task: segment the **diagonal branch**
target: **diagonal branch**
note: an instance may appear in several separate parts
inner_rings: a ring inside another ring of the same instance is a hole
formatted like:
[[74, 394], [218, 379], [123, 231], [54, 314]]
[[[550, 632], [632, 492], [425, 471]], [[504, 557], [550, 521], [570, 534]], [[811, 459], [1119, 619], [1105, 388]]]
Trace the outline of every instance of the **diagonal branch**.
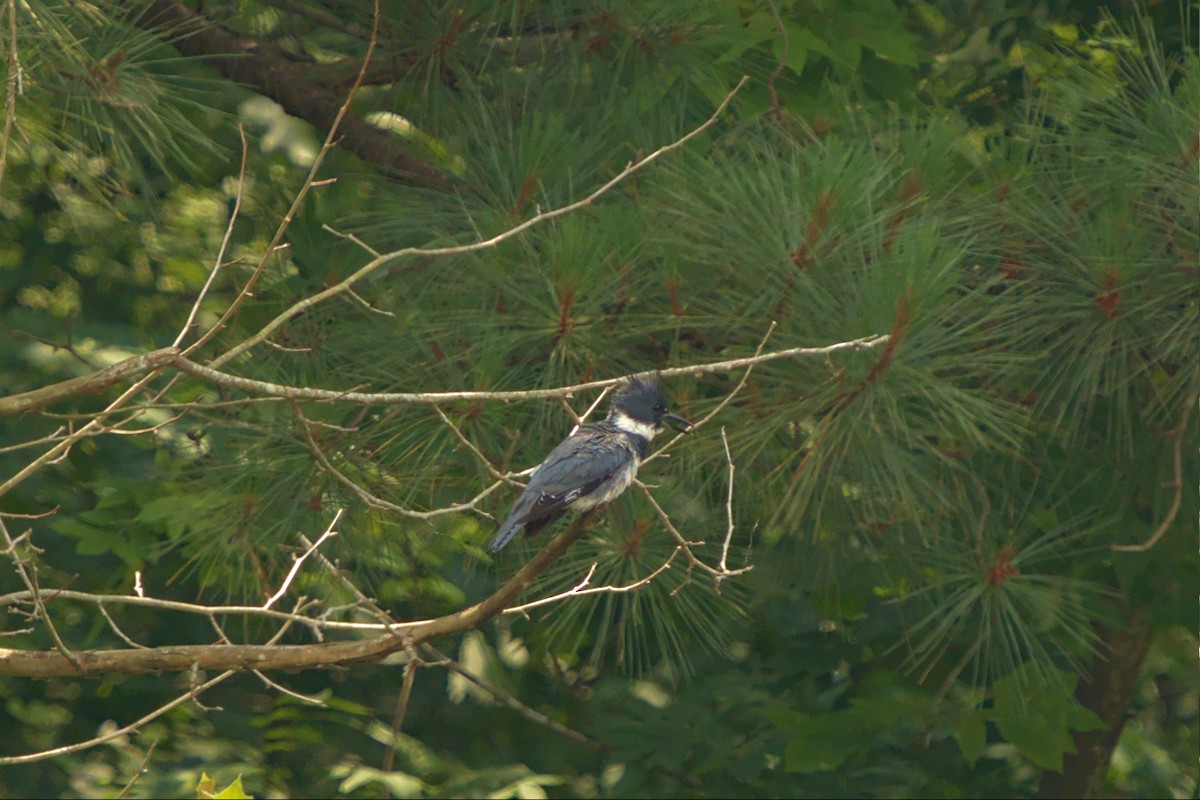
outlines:
[[113, 672], [124, 674], [197, 670], [260, 670], [328, 668], [363, 662], [377, 662], [392, 653], [474, 628], [500, 613], [509, 606], [575, 542], [594, 526], [599, 516], [598, 509], [581, 515], [549, 542], [511, 578], [486, 599], [463, 610], [430, 620], [395, 624], [391, 633], [367, 639], [300, 645], [255, 645], [221, 644], [172, 646], [132, 650], [75, 651], [79, 668], [57, 651], [31, 651], [0, 648], [0, 675], [35, 677], [95, 676]]
[[0, 398], [0, 416], [15, 414], [37, 410], [67, 399], [84, 395], [99, 394], [122, 381], [169, 365], [179, 352], [178, 348], [168, 347], [129, 358], [92, 373], [29, 391]]
[[613, 188], [663, 156], [685, 145], [717, 122], [733, 98], [749, 80], [744, 76], [707, 120], [678, 139], [661, 147], [638, 161], [632, 162], [616, 175], [582, 199], [538, 214], [489, 238], [463, 245], [429, 248], [409, 247], [383, 254], [373, 259], [346, 278], [324, 290], [297, 302], [274, 318], [256, 333], [211, 362], [209, 366], [216, 369], [269, 338], [274, 331], [308, 309], [330, 298], [346, 292], [356, 283], [391, 262], [414, 256], [437, 257], [470, 253], [493, 248], [535, 226], [590, 206]]

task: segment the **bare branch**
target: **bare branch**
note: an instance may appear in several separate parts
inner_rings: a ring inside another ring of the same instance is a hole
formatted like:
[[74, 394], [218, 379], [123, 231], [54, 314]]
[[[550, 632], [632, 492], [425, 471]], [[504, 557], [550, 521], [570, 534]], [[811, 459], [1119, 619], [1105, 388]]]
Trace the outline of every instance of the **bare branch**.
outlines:
[[397, 739], [406, 717], [417, 668], [420, 662], [414, 658], [405, 664], [404, 676], [402, 686], [398, 696], [396, 710], [394, 714], [391, 728], [392, 740], [389, 744], [382, 766], [383, 771], [392, 772]]
[[325, 668], [379, 660], [402, 649], [468, 630], [499, 614], [508, 607], [576, 541], [594, 526], [600, 513], [594, 509], [581, 515], [551, 540], [505, 583], [483, 601], [457, 612], [429, 620], [391, 625], [391, 633], [374, 638], [303, 645], [260, 645], [220, 644], [169, 646], [138, 650], [75, 651], [81, 670], [58, 652], [17, 650], [0, 648], [0, 675], [31, 677], [91, 676], [112, 672], [127, 674], [144, 674], [150, 672], [200, 670], [259, 670]]
[[728, 573], [727, 558], [734, 530], [733, 509], [732, 503], [733, 497], [735, 467], [732, 459], [725, 428], [721, 427], [721, 435], [724, 451], [728, 465], [728, 488], [726, 504], [727, 524], [727, 530], [723, 543], [721, 556], [718, 567], [721, 574], [714, 577], [714, 587], [719, 591], [721, 579]]
[[[435, 404], [457, 401], [511, 401], [570, 397], [578, 392], [617, 385], [625, 376], [603, 379], [562, 387], [529, 390], [374, 393], [328, 390], [278, 384], [236, 376], [202, 365], [180, 356], [173, 361], [181, 370], [201, 379], [251, 394], [272, 396], [300, 401], [341, 402], [370, 405]], [[657, 373], [664, 378], [720, 372], [785, 358], [824, 355], [847, 350], [856, 351], [874, 348], [888, 341], [888, 335], [882, 334], [816, 347], [799, 347], [735, 359], [703, 363], [663, 369]]]
[[37, 762], [88, 749], [127, 735], [136, 731], [145, 725], [229, 678], [236, 674], [236, 670], [228, 670], [214, 678], [192, 689], [126, 726], [112, 730], [91, 739], [76, 743], [20, 756], [0, 757], [0, 766], [6, 766]]
[[598, 565], [593, 563], [587, 574], [581, 582], [571, 589], [561, 593], [524, 604], [505, 609], [504, 614], [525, 614], [528, 610], [542, 606], [563, 601], [569, 598], [594, 594], [630, 592], [648, 584], [671, 567], [672, 563], [680, 552], [685, 549], [683, 545], [678, 545], [662, 565], [644, 577], [632, 583], [621, 586], [608, 585], [596, 587], [588, 587]]
[[[249, 296], [269, 263], [283, 243], [284, 235], [317, 181], [316, 177], [328, 154], [338, 141], [338, 131], [350, 110], [351, 103], [361, 85], [377, 43], [380, 15], [379, 0], [375, 0], [374, 5], [371, 33], [359, 72], [328, 127], [327, 135], [289, 209], [284, 216], [258, 264], [237, 296], [231, 303], [219, 320], [185, 351], [185, 355], [196, 351], [213, 338], [225, 325]], [[187, 16], [193, 13], [172, 3], [155, 3], [167, 6], [161, 13]], [[218, 361], [223, 363], [233, 357], [232, 351]]]
[[345, 510], [339, 507], [328, 526], [315, 543], [310, 546], [301, 556], [295, 557], [291, 568], [277, 591], [263, 605], [263, 609], [269, 609], [276, 602], [285, 595], [290, 585], [294, 579], [303, 563], [322, 543], [339, 534], [334, 529]]
[[493, 478], [517, 486], [523, 486], [523, 484], [497, 469], [491, 462], [470, 440], [465, 437], [459, 428], [442, 410], [439, 406], [433, 405], [434, 410], [442, 420], [454, 433], [460, 444], [468, 449], [484, 467]]
[[[730, 393], [723, 398], [720, 403], [701, 419], [693, 422], [687, 434], [679, 433], [660, 447], [642, 463], [650, 461], [664, 454], [685, 436], [689, 435], [705, 425], [726, 408], [745, 386], [755, 366], [759, 362], [755, 361], [746, 365], [746, 369], [739, 382]], [[767, 342], [778, 324], [773, 319], [756, 349], [753, 358], [760, 358]]]
[[322, 229], [337, 237], [350, 241], [366, 251], [370, 255], [377, 258], [381, 255], [378, 251], [353, 234], [339, 231], [327, 224], [322, 223]]
[[[79, 660], [63, 641], [49, 614], [43, 601], [37, 579], [36, 564], [31, 561], [27, 563], [17, 550], [17, 542], [10, 535], [2, 517], [0, 517], [0, 532], [7, 546], [5, 552], [10, 555], [16, 570], [30, 592], [38, 615], [50, 634], [58, 651], [78, 669], [80, 665]], [[27, 542], [32, 549], [32, 542]]]
[[148, 649], [144, 646], [134, 641], [123, 632], [109, 613], [102, 602], [96, 606], [113, 631], [127, 644], [136, 649]]
[[678, 529], [665, 511], [657, 501], [648, 487], [640, 481], [635, 480], [635, 484], [643, 493], [660, 519], [664, 526], [681, 547], [690, 567], [700, 570], [712, 576], [716, 580], [719, 576], [721, 580], [748, 572], [754, 569], [752, 565], [732, 570], [715, 568], [699, 559], [693, 552], [692, 547], [703, 545], [705, 542], [695, 542], [687, 540]]
[[[202, 684], [195, 686], [187, 692], [130, 724], [85, 741], [20, 756], [0, 757], [0, 766], [4, 766], [36, 762], [88, 749], [135, 732], [143, 726], [189, 700], [199, 703], [199, 696], [205, 691], [233, 676], [237, 670], [231, 669]], [[282, 638], [290, 628], [290, 624], [285, 624], [268, 642], [266, 646], [271, 647]], [[200, 668], [198, 664], [193, 663], [188, 669], [196, 673]], [[6, 651], [0, 650], [0, 662], [2, 662]]]
[[140, 778], [144, 773], [149, 762], [157, 745], [158, 741], [152, 741], [146, 752], [141, 762], [127, 783], [116, 797], [115, 800], [121, 800], [126, 797]]
[[248, 142], [243, 125], [239, 122], [238, 131], [242, 147], [242, 152], [234, 204], [223, 238], [215, 259], [213, 267], [205, 283], [192, 306], [188, 316], [172, 345], [179, 348], [191, 329], [202, 303], [223, 266], [225, 254], [239, 216], [243, 196], [248, 152]]
[[[102, 608], [112, 605], [131, 605], [192, 614], [209, 617], [231, 615], [258, 616], [301, 624], [315, 630], [380, 631], [385, 630], [384, 626], [371, 623], [347, 622], [321, 619], [255, 606], [208, 606], [134, 595], [111, 595], [93, 594], [66, 589], [50, 589], [42, 592], [44, 602], [63, 601], [85, 602]], [[33, 601], [31, 591], [27, 590], [0, 595], [0, 607]]]
[[278, 328], [306, 310], [330, 298], [342, 293], [374, 271], [394, 261], [412, 256], [437, 257], [470, 253], [493, 248], [535, 226], [589, 206], [613, 188], [664, 155], [683, 146], [716, 123], [734, 97], [749, 79], [744, 76], [707, 120], [680, 138], [660, 148], [639, 161], [631, 163], [615, 176], [581, 200], [540, 213], [523, 222], [487, 239], [463, 245], [431, 248], [409, 247], [380, 255], [337, 284], [297, 302], [276, 317], [256, 333], [211, 362], [209, 366], [215, 370], [270, 337]]
[[168, 347], [126, 359], [96, 372], [29, 391], [0, 398], [0, 416], [8, 415], [37, 410], [69, 398], [92, 394], [99, 394], [121, 381], [168, 365], [179, 352], [178, 348]]
[[349, 489], [370, 507], [392, 512], [408, 518], [425, 520], [449, 514], [470, 511], [490, 518], [490, 515], [478, 508], [477, 504], [501, 486], [503, 481], [498, 480], [486, 488], [469, 501], [422, 512], [403, 507], [381, 498], [363, 488], [335, 467], [312, 435], [308, 421], [297, 406], [294, 410], [301, 421], [309, 449], [327, 474]]
[[1147, 540], [1135, 545], [1110, 545], [1110, 550], [1122, 552], [1144, 552], [1152, 548], [1173, 524], [1181, 504], [1183, 484], [1182, 477], [1182, 444], [1192, 410], [1200, 399], [1194, 395], [1187, 401], [1180, 423], [1171, 432], [1173, 440], [1173, 461], [1174, 477], [1171, 485], [1174, 489], [1173, 499], [1163, 520]]
[[607, 749], [604, 744], [559, 723], [520, 702], [512, 695], [488, 683], [429, 644], [425, 644], [422, 648], [438, 658], [437, 664], [454, 672], [485, 691], [501, 704], [533, 722], [546, 728], [568, 739], [598, 751]]
[[322, 707], [327, 707], [328, 704], [322, 700], [294, 691], [271, 679], [260, 670], [251, 670], [267, 687], [272, 688], [281, 693], [305, 703]]
[[595, 410], [612, 389], [612, 386], [606, 386], [588, 408], [582, 415], [575, 415], [573, 410], [566, 401], [565, 397], [562, 398], [564, 404], [575, 419], [576, 424], [572, 429], [569, 435], [573, 435], [578, 429]]

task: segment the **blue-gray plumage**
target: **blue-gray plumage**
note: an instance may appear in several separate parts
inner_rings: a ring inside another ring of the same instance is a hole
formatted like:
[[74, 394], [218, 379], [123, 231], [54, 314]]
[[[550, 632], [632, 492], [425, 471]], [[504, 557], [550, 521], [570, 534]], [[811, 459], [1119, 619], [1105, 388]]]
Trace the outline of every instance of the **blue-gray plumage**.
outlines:
[[585, 511], [610, 501], [632, 484], [639, 463], [647, 455], [653, 436], [664, 431], [664, 422], [687, 432], [691, 423], [666, 411], [666, 401], [656, 375], [641, 375], [628, 377], [620, 384], [613, 398], [606, 421], [583, 425], [556, 447], [538, 467], [507, 518], [487, 547], [491, 553], [500, 550], [523, 528], [526, 536], [532, 536], [561, 517], [568, 508]]

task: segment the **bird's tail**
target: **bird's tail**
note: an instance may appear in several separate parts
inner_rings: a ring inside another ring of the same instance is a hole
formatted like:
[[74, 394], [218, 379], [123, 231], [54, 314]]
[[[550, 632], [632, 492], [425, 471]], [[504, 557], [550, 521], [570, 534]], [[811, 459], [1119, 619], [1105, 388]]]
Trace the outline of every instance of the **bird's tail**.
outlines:
[[497, 552], [508, 544], [522, 527], [513, 517], [510, 517], [501, 527], [489, 543], [486, 548], [488, 552], [493, 553]]

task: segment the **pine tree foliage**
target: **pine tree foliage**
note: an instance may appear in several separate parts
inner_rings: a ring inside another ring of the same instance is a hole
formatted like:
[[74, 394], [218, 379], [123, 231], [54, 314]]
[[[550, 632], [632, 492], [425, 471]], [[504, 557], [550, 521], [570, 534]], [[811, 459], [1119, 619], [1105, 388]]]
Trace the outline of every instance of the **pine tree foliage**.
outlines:
[[[697, 558], [754, 570], [719, 582], [690, 564], [641, 490], [633, 487], [522, 599], [615, 586], [507, 616], [440, 648], [532, 710], [601, 744], [585, 747], [429, 666], [418, 669], [402, 732], [391, 729], [403, 670], [380, 666], [272, 677], [327, 704], [316, 708], [246, 675], [211, 691], [220, 714], [184, 705], [123, 743], [0, 775], [0, 795], [116, 792], [157, 740], [140, 792], [193, 792], [202, 772], [260, 795], [716, 796], [1033, 794], [1041, 777], [1072, 766], [1082, 738], [1111, 724], [1084, 692], [1117, 657], [1110, 634], [1149, 618], [1146, 670], [1119, 710], [1131, 716], [1108, 775], [1110, 793], [1186, 795], [1194, 784], [1195, 714], [1193, 518], [1200, 329], [1196, 111], [1200, 57], [1160, 7], [1118, 20], [1072, 2], [981, 3], [969, 21], [957, 3], [497, 2], [383, 2], [376, 35], [369, 4], [325, 0], [81, 3], [0, 2], [15, 118], [0, 186], [0, 376], [13, 395], [170, 344], [212, 268], [236, 204], [230, 243], [191, 338], [213, 326], [250, 280], [255, 288], [194, 360], [261, 382], [351, 392], [531, 390], [887, 333], [882, 347], [759, 364], [713, 421], [639, 473]], [[8, 521], [13, 533], [30, 528], [42, 586], [130, 594], [135, 575], [156, 598], [260, 605], [339, 508], [339, 535], [321, 549], [397, 619], [427, 619], [479, 600], [530, 558], [542, 540], [519, 542], [492, 561], [482, 548], [521, 488], [506, 483], [460, 513], [421, 516], [473, 500], [501, 474], [533, 468], [596, 398], [382, 405], [267, 399], [173, 371], [156, 381], [127, 425], [154, 435], [90, 437], [0, 499], [0, 513], [51, 516]], [[167, 677], [115, 676], [98, 684], [4, 680], [2, 757], [89, 738], [104, 719], [131, 720], [179, 694]], [[346, 292], [292, 314], [291, 307], [355, 273], [377, 252], [469, 244], [589, 195], [611, 176], [705, 121], [743, 74], [751, 79], [716, 125], [587, 206], [479, 252], [396, 258]], [[0, 421], [3, 481], [42, 451], [30, 441], [102, 409], [120, 387]], [[121, 630], [150, 646], [214, 641], [207, 619], [122, 607]], [[373, 40], [374, 51], [319, 179], [275, 252], [270, 244]], [[669, 404], [693, 420], [719, 407], [744, 377], [740, 370], [668, 379]], [[74, 648], [124, 647], [105, 618], [55, 600], [50, 613]], [[372, 620], [338, 579], [306, 565], [291, 591], [328, 601], [345, 619]], [[53, 651], [53, 640], [12, 612], [0, 646]], [[277, 630], [263, 621], [224, 620], [221, 635], [260, 643]], [[224, 354], [286, 312], [270, 340], [225, 361]], [[15, 573], [0, 580], [0, 598], [23, 587]], [[249, 142], [240, 182], [240, 120]], [[1143, 553], [1111, 550], [1158, 537]]]

